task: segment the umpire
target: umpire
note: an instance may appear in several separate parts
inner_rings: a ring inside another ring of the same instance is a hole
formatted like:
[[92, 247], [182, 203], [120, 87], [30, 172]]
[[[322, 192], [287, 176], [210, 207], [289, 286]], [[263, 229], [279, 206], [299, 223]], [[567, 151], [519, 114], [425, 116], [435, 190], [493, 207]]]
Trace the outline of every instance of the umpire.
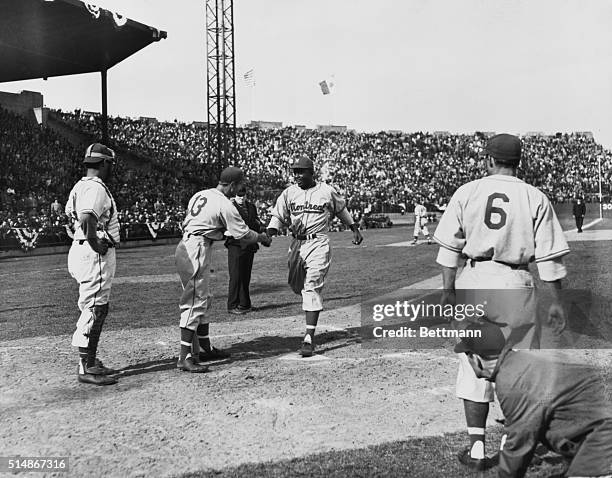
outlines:
[[[249, 289], [254, 258], [255, 254], [260, 247], [256, 244], [243, 245], [240, 240], [229, 237], [224, 244], [228, 250], [228, 260], [229, 282], [227, 307], [230, 314], [239, 315], [245, 314], [251, 310], [251, 302]], [[265, 231], [258, 217], [256, 206], [246, 198], [246, 187], [244, 184], [237, 192], [232, 201], [247, 226], [252, 230], [259, 232]]]
[[477, 377], [495, 382], [497, 395], [505, 420], [505, 431], [500, 449], [498, 476], [502, 478], [519, 478], [525, 475], [539, 442], [549, 449], [565, 457], [569, 465], [563, 476], [568, 477], [612, 477], [612, 411], [609, 400], [605, 395], [602, 373], [593, 367], [580, 363], [564, 352], [551, 350], [513, 350], [509, 348], [499, 327], [488, 323], [468, 327], [481, 332], [481, 338], [464, 338], [455, 348], [456, 353], [465, 353]]

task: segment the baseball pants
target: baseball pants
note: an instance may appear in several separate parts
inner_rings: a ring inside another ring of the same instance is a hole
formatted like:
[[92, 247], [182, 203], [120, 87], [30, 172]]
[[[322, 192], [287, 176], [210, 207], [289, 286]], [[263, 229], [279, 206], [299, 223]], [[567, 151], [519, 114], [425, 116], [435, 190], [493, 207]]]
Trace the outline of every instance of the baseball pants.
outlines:
[[212, 296], [209, 286], [209, 279], [212, 254], [212, 241], [202, 236], [192, 236], [180, 240], [175, 253], [175, 262], [183, 290], [179, 303], [180, 313], [180, 327], [195, 331], [200, 323], [208, 323], [205, 319], [206, 311], [210, 308]]
[[[528, 270], [514, 269], [506, 265], [492, 261], [476, 262], [469, 260], [456, 282], [457, 303], [483, 304], [487, 319], [500, 325], [508, 343], [512, 343], [514, 348], [539, 348], [539, 327], [536, 320], [536, 303], [533, 277]], [[476, 402], [494, 402], [494, 386], [492, 382], [476, 377], [466, 355], [462, 353], [459, 357], [459, 366], [456, 384], [456, 394], [458, 398], [465, 399]], [[464, 326], [470, 325], [466, 320]]]
[[426, 223], [426, 221], [424, 218], [420, 218], [415, 221], [413, 235], [414, 237], [418, 237], [420, 233], [428, 237], [429, 233]]
[[318, 233], [316, 238], [304, 241], [300, 248], [300, 255], [305, 263], [306, 275], [302, 292], [301, 291], [303, 303], [302, 307], [304, 311], [320, 311], [323, 307], [322, 291], [331, 262], [331, 249], [329, 243], [329, 238], [325, 235], [320, 235]]
[[88, 337], [94, 322], [95, 316], [94, 307], [108, 304], [110, 295], [111, 285], [116, 269], [116, 252], [114, 248], [109, 248], [106, 254], [102, 256], [94, 251], [86, 241], [81, 244], [75, 240], [70, 249], [68, 257], [68, 269], [70, 274], [79, 284], [79, 295], [78, 306], [81, 311], [72, 340], [72, 345], [78, 347], [88, 347], [89, 341]]

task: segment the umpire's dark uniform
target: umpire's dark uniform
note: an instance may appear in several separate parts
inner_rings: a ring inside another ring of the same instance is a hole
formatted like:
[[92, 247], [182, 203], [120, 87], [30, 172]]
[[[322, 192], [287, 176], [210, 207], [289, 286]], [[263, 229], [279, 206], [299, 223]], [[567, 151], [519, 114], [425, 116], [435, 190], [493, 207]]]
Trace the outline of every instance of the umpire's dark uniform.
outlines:
[[601, 374], [595, 368], [582, 364], [567, 363], [558, 352], [532, 351], [515, 351], [509, 350], [500, 357], [492, 380], [496, 381], [496, 391], [506, 422], [506, 439], [500, 452], [499, 477], [523, 477], [532, 458], [538, 442], [571, 460], [566, 477], [588, 477], [612, 475], [612, 409], [610, 401], [605, 398]]
[[[246, 246], [242, 246], [240, 241], [230, 237], [224, 242], [228, 250], [228, 262], [229, 280], [228, 299], [227, 306], [229, 311], [245, 311], [251, 308], [251, 302], [249, 290], [253, 263], [255, 253], [259, 248], [257, 244], [251, 244]], [[232, 202], [249, 228], [260, 233], [262, 229], [262, 225], [258, 217], [256, 206], [245, 198], [243, 204], [239, 204], [234, 198]]]

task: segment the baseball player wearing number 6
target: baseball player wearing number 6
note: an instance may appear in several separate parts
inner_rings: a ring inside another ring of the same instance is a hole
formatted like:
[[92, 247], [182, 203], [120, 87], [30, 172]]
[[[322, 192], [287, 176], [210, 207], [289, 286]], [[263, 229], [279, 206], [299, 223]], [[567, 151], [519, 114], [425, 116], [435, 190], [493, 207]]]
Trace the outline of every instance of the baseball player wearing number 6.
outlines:
[[[551, 292], [553, 300], [549, 310], [548, 321], [554, 327], [563, 328], [565, 321], [564, 312], [559, 303], [559, 291], [566, 271], [562, 258], [569, 250], [564, 234], [550, 202], [541, 191], [517, 178], [517, 170], [521, 157], [522, 144], [518, 137], [507, 134], [500, 134], [489, 138], [482, 156], [486, 163], [487, 176], [459, 187], [451, 199], [434, 234], [434, 239], [440, 246], [437, 261], [442, 267], [444, 292], [442, 302], [452, 304], [456, 303], [456, 290], [463, 289], [475, 302], [486, 304], [487, 319], [501, 326], [510, 346], [518, 349], [539, 348], [539, 326], [536, 316], [534, 281], [527, 267], [530, 262], [536, 262], [540, 278]], [[474, 469], [482, 470], [494, 465], [485, 455], [485, 428], [490, 402], [494, 400], [494, 390], [490, 382], [477, 378], [465, 355], [459, 354], [460, 364], [457, 379], [457, 395], [464, 403], [470, 446], [458, 454], [460, 462]], [[456, 279], [457, 269], [466, 261], [460, 277]]]
[[331, 260], [331, 250], [327, 233], [333, 216], [336, 216], [353, 231], [353, 244], [358, 245], [362, 243], [363, 237], [346, 208], [346, 202], [332, 187], [324, 183], [315, 181], [313, 161], [303, 155], [291, 166], [297, 183], [285, 189], [278, 198], [267, 231], [270, 236], [276, 235], [279, 228], [284, 225], [290, 228], [293, 238], [289, 252], [290, 283], [294, 292], [302, 295], [302, 307], [305, 312], [306, 331], [300, 351], [301, 357], [311, 357], [315, 351], [314, 336], [320, 312], [323, 308], [322, 291]]
[[241, 169], [230, 166], [221, 171], [218, 187], [197, 192], [189, 201], [183, 227], [183, 237], [176, 248], [175, 259], [183, 290], [180, 300], [180, 355], [176, 366], [181, 370], [194, 373], [206, 372], [208, 368], [199, 362], [230, 357], [227, 352], [211, 346], [209, 336], [209, 320], [206, 313], [211, 303], [212, 296], [209, 286], [209, 277], [213, 243], [224, 240], [225, 231], [245, 245], [259, 242], [266, 247], [272, 243], [266, 234], [250, 230], [230, 200], [244, 184], [244, 175]]

